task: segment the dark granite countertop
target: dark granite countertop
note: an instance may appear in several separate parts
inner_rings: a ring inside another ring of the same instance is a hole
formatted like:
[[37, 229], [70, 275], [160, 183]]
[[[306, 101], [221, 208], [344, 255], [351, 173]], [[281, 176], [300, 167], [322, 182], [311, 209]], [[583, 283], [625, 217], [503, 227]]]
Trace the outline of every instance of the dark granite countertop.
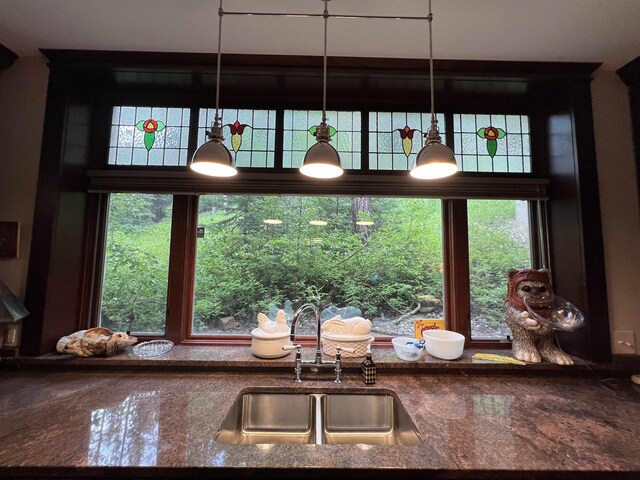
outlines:
[[[180, 476], [184, 478], [245, 478], [250, 473], [271, 479], [269, 472], [283, 478], [325, 478], [332, 473], [351, 478], [377, 478], [372, 469], [384, 469], [385, 478], [408, 478], [418, 472], [422, 478], [534, 478], [537, 471], [545, 478], [577, 478], [590, 472], [587, 478], [640, 478], [640, 390], [627, 379], [604, 380], [595, 375], [585, 378], [494, 376], [468, 376], [462, 372], [447, 375], [401, 374], [381, 374], [377, 385], [366, 388], [356, 374], [348, 374], [341, 385], [314, 377], [294, 386], [291, 374], [210, 373], [28, 372], [0, 372], [0, 477], [51, 475], [67, 478], [73, 476], [146, 477]], [[396, 393], [425, 440], [420, 446], [304, 445], [229, 445], [215, 442], [214, 435], [239, 392], [253, 387], [315, 391], [330, 389], [391, 390]]]

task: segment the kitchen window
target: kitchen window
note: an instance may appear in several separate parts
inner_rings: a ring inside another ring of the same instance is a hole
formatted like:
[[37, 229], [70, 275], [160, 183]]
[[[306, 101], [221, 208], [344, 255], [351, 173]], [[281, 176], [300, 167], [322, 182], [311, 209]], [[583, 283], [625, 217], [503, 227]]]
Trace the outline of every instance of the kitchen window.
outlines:
[[[290, 319], [298, 306], [308, 301], [321, 306], [323, 320], [340, 314], [344, 317], [363, 316], [372, 320], [373, 334], [380, 337], [413, 335], [413, 321], [418, 318], [444, 319], [441, 201], [436, 199], [308, 196], [203, 195], [199, 197], [197, 252], [195, 267], [195, 290], [192, 332], [197, 335], [249, 335], [257, 325], [256, 316], [259, 311], [272, 316], [279, 309], [284, 309]], [[315, 335], [315, 325], [303, 321], [298, 327], [298, 333]]]
[[[252, 186], [243, 187], [248, 193], [170, 194], [116, 193], [110, 194], [101, 293], [100, 325], [150, 336], [171, 336], [172, 329], [189, 342], [247, 342], [259, 311], [271, 315], [283, 308], [290, 318], [299, 305], [310, 300], [321, 307], [325, 319], [339, 313], [345, 316], [364, 316], [373, 320], [373, 333], [379, 338], [413, 334], [414, 319], [445, 320], [447, 326], [488, 345], [508, 341], [511, 335], [502, 318], [507, 268], [540, 265], [544, 239], [529, 220], [531, 212], [542, 207], [543, 190], [521, 197], [517, 174], [523, 179], [531, 169], [529, 121], [528, 115], [472, 114], [438, 114], [443, 141], [452, 143], [463, 175], [506, 175], [507, 199], [491, 198], [494, 179], [478, 176], [466, 201], [454, 199], [461, 196], [397, 175], [412, 168], [429, 120], [426, 113], [335, 111], [328, 113], [333, 139], [353, 184], [352, 194], [309, 194], [299, 184], [296, 172], [308, 147], [314, 143], [313, 130], [320, 119], [320, 111], [240, 108], [222, 110], [225, 140], [239, 167], [257, 186], [269, 182], [270, 172], [284, 174], [269, 189], [275, 193], [251, 194]], [[203, 142], [214, 110], [122, 106], [113, 109], [109, 164], [116, 168], [136, 168], [143, 174], [155, 152]], [[149, 162], [112, 163], [121, 150], [146, 152]], [[356, 180], [370, 171], [384, 191], [366, 191]], [[170, 314], [170, 295], [181, 289], [182, 308]], [[314, 326], [301, 323], [301, 334], [312, 334]], [[263, 172], [257, 180], [248, 174], [253, 170]], [[184, 131], [198, 138], [189, 142]], [[165, 162], [155, 167], [166, 168], [174, 164]], [[392, 194], [410, 188], [402, 197]], [[383, 186], [393, 178], [395, 187]], [[149, 132], [158, 135], [151, 143]], [[449, 138], [446, 126], [453, 127]], [[140, 124], [143, 133], [134, 132]]]
[[[472, 298], [468, 257], [474, 255], [474, 212], [468, 201], [526, 201], [528, 206], [531, 267], [551, 266], [555, 287], [584, 311], [589, 320], [581, 338], [575, 337], [570, 353], [605, 362], [610, 356], [608, 313], [602, 247], [589, 81], [596, 64], [442, 61], [436, 65], [439, 124], [463, 169], [455, 178], [430, 182], [414, 182], [406, 173], [412, 157], [419, 145], [415, 135], [410, 146], [402, 137], [404, 128], [420, 130], [410, 117], [428, 96], [423, 60], [333, 58], [327, 85], [331, 112], [351, 112], [351, 126], [333, 127], [351, 133], [351, 166], [340, 179], [320, 183], [303, 177], [284, 155], [295, 148], [285, 143], [284, 132], [295, 128], [285, 125], [285, 112], [314, 112], [319, 107], [315, 92], [322, 92], [322, 68], [316, 57], [225, 55], [222, 82], [225, 134], [232, 147], [238, 144], [237, 160], [264, 145], [265, 135], [248, 142], [249, 127], [243, 129], [242, 140], [230, 138], [251, 122], [239, 115], [244, 111], [274, 111], [275, 125], [267, 117], [266, 148], [240, 166], [240, 175], [225, 181], [198, 176], [187, 170], [187, 160], [202, 142], [200, 111], [212, 108], [215, 56], [118, 52], [45, 51], [51, 68], [29, 270], [27, 301], [32, 314], [22, 333], [25, 354], [34, 355], [50, 352], [60, 334], [96, 325], [100, 321], [108, 223], [109, 201], [114, 194], [171, 195], [172, 200], [165, 311], [165, 337], [179, 344], [249, 342], [248, 337], [197, 335], [189, 331], [193, 319], [199, 195], [405, 198], [431, 199], [441, 202], [444, 313], [449, 327], [471, 339]], [[383, 126], [369, 127], [383, 113], [409, 118], [390, 132]], [[391, 137], [391, 164], [383, 155], [369, 133]], [[469, 345], [498, 346], [487, 340], [469, 340]], [[362, 128], [357, 143], [357, 114]]]
[[469, 264], [471, 331], [472, 339], [504, 339], [512, 334], [504, 319], [504, 304], [506, 285], [506, 272], [508, 268], [531, 268], [529, 209], [527, 202], [510, 200], [468, 200], [467, 204], [468, 214]]
[[170, 252], [172, 209], [172, 195], [133, 194], [115, 193], [110, 195], [109, 204], [100, 314], [100, 325], [115, 331], [126, 331], [144, 335], [164, 335], [165, 331], [169, 258]]

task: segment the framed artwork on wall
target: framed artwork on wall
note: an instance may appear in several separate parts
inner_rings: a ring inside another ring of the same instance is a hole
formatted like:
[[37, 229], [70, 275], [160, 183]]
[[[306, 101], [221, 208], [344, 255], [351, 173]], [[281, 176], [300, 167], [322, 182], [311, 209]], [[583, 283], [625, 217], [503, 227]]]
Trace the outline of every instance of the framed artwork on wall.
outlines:
[[18, 258], [19, 254], [20, 222], [11, 222], [5, 221], [0, 223], [0, 259], [4, 260], [7, 259], [13, 259]]

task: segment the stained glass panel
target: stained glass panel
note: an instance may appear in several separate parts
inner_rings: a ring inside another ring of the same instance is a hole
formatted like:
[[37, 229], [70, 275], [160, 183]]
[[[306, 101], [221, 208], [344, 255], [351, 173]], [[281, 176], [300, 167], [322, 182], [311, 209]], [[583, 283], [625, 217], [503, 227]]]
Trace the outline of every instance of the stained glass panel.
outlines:
[[[235, 157], [237, 167], [273, 168], [275, 156], [276, 120], [276, 110], [229, 109], [225, 109], [221, 111], [223, 129], [224, 143]], [[199, 109], [198, 146], [207, 140], [206, 132], [210, 129], [215, 117], [215, 109]]]
[[454, 128], [454, 150], [461, 171], [470, 172], [513, 173], [531, 173], [529, 118], [525, 115], [475, 114], [453, 114]]
[[[322, 111], [301, 111], [285, 110], [284, 115], [283, 168], [299, 168], [302, 164], [306, 151], [317, 141], [312, 134], [314, 128], [321, 122]], [[343, 169], [361, 169], [361, 112], [327, 111], [327, 122], [332, 130], [331, 144], [339, 152]]]
[[[424, 145], [423, 133], [427, 132], [430, 126], [431, 114], [423, 113], [391, 112], [369, 112], [369, 169], [374, 170], [410, 170], [415, 164], [417, 154]], [[443, 142], [445, 142], [445, 120], [443, 114], [437, 114], [438, 125]]]
[[122, 166], [186, 166], [189, 131], [190, 109], [183, 108], [117, 106], [113, 108], [108, 164]]

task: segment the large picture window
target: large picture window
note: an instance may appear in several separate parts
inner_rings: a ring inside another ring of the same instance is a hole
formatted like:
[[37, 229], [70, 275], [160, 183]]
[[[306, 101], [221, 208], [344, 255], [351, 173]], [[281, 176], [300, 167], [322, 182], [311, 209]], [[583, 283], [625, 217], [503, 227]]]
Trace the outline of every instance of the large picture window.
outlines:
[[[363, 316], [372, 320], [374, 336], [414, 335], [413, 321], [418, 318], [443, 319], [443, 277], [441, 201], [432, 199], [350, 197], [217, 195], [200, 196], [199, 205], [197, 250], [193, 333], [212, 335], [248, 335], [255, 326], [258, 311], [272, 316], [280, 308], [285, 309], [290, 320], [295, 309], [305, 302], [313, 302], [323, 309], [323, 318], [330, 318], [339, 313], [344, 317]], [[302, 323], [298, 328], [299, 333], [315, 334], [315, 325]]]

